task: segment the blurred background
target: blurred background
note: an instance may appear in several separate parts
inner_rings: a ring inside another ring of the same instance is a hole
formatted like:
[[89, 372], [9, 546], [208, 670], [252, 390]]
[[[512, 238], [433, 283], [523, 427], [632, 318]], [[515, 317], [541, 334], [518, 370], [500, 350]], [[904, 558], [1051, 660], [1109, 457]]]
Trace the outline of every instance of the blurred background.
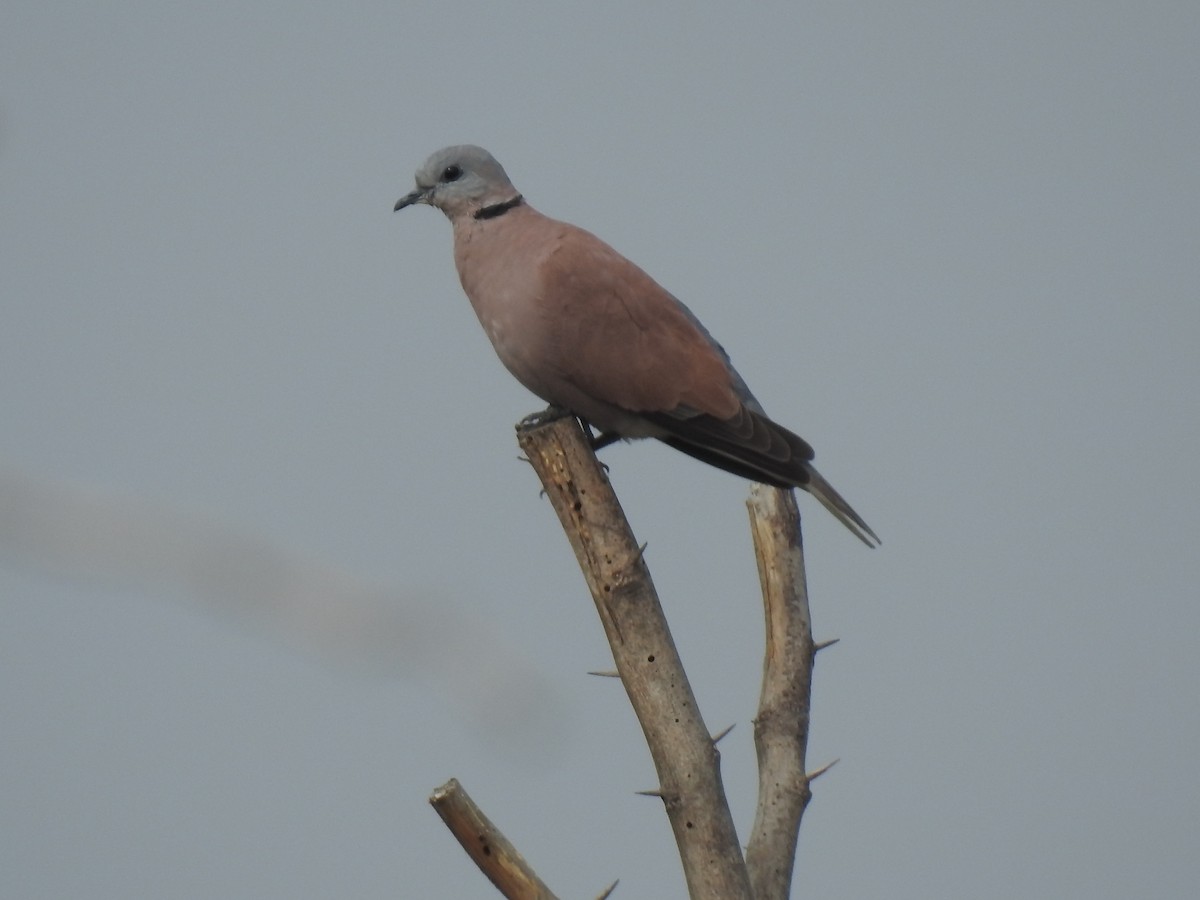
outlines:
[[[801, 832], [797, 897], [1178, 898], [1200, 885], [1200, 690], [1197, 528], [1200, 385], [1200, 7], [1192, 2], [710, 4], [147, 3], [12, 2], [0, 14], [0, 889], [3, 897], [495, 897], [425, 801], [431, 790], [454, 775], [563, 897], [591, 897], [619, 876], [619, 897], [683, 897], [683, 880], [662, 805], [633, 793], [655, 786], [653, 769], [619, 684], [585, 674], [612, 664], [581, 575], [531, 470], [519, 460], [511, 425], [540, 405], [501, 369], [456, 282], [447, 222], [431, 209], [390, 212], [428, 153], [448, 143], [479, 142], [496, 154], [532, 205], [600, 234], [686, 302], [717, 336], [771, 414], [816, 445], [819, 467], [884, 539], [872, 553], [802, 496], [815, 636], [842, 640], [817, 661], [809, 763], [842, 760], [817, 786]], [[761, 610], [740, 481], [653, 444], [613, 446], [602, 455], [649, 561], [710, 729], [737, 724], [722, 744], [724, 776], [741, 836], [748, 836], [756, 787], [751, 725], [762, 663]]]

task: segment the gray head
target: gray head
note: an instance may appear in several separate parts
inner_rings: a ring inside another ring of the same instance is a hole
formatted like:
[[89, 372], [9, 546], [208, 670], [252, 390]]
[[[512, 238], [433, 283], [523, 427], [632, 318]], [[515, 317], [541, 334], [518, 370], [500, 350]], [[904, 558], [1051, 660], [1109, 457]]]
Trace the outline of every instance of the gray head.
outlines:
[[423, 203], [441, 209], [451, 220], [463, 214], [477, 214], [480, 210], [512, 201], [519, 196], [500, 164], [483, 148], [472, 145], [459, 145], [441, 149], [428, 158], [415, 174], [416, 188], [398, 201], [395, 206], [396, 211], [411, 205]]

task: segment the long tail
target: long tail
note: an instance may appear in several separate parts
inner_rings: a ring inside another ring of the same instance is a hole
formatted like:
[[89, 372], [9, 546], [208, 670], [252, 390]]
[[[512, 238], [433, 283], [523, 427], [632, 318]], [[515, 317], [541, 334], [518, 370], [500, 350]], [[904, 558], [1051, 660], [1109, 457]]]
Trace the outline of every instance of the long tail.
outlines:
[[743, 407], [736, 416], [724, 420], [703, 414], [679, 415], [641, 412], [642, 417], [667, 432], [657, 439], [680, 451], [713, 466], [758, 482], [785, 488], [800, 487], [814, 496], [846, 527], [870, 548], [882, 543], [869, 526], [825, 479], [812, 467], [813, 450], [807, 442], [755, 410]]
[[800, 486], [812, 495], [849, 530], [869, 547], [878, 546], [882, 542], [867, 524], [833, 487], [811, 465], [807, 465], [808, 482]]

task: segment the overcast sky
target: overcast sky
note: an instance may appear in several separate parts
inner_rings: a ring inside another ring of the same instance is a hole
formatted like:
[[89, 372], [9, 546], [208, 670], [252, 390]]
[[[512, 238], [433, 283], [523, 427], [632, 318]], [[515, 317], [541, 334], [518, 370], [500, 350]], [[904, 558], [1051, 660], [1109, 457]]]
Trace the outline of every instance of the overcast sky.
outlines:
[[[810, 762], [842, 761], [819, 781], [801, 832], [795, 896], [854, 898], [1181, 898], [1200, 885], [1200, 552], [1200, 4], [1178, 2], [902, 3], [687, 4], [147, 2], [9, 2], [0, 15], [0, 896], [18, 898], [488, 898], [496, 895], [425, 803], [431, 789], [456, 776], [562, 897], [591, 897], [619, 876], [619, 898], [685, 896], [662, 804], [633, 793], [655, 786], [653, 768], [619, 684], [585, 675], [612, 662], [569, 547], [514, 441], [512, 423], [540, 406], [498, 364], [456, 281], [446, 220], [428, 208], [391, 213], [425, 156], [447, 143], [475, 142], [491, 149], [533, 206], [594, 231], [649, 271], [707, 323], [771, 414], [816, 446], [818, 466], [884, 539], [869, 552], [808, 497], [802, 499], [815, 634], [842, 641], [817, 661]], [[725, 782], [743, 841], [755, 806], [752, 724], [761, 668], [762, 618], [741, 482], [655, 444], [633, 444], [602, 453], [654, 575], [709, 727], [737, 726], [722, 745]]]

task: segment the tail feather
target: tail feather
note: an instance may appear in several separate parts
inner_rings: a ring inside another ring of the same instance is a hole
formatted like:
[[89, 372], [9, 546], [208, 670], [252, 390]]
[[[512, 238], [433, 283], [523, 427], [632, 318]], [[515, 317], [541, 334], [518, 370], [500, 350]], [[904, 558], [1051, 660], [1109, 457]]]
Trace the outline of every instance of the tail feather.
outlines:
[[808, 482], [800, 486], [812, 495], [849, 530], [869, 547], [878, 546], [881, 542], [877, 535], [833, 487], [809, 464], [808, 469]]
[[840, 495], [811, 465], [814, 454], [810, 444], [755, 410], [744, 408], [730, 419], [719, 419], [707, 414], [676, 414], [641, 412], [641, 416], [664, 431], [659, 440], [690, 456], [721, 469], [754, 481], [783, 488], [798, 487], [809, 492], [849, 530], [870, 548], [882, 543], [869, 526]]

